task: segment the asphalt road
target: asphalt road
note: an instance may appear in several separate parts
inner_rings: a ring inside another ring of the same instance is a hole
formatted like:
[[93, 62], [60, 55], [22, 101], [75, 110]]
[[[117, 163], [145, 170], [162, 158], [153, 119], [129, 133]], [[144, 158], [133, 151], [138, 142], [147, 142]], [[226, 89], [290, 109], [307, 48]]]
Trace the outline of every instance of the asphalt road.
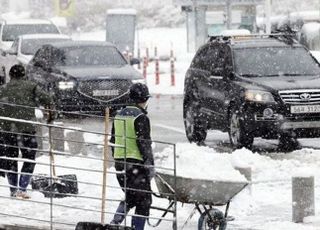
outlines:
[[[148, 111], [152, 127], [152, 138], [154, 142], [154, 151], [159, 151], [168, 146], [169, 145], [161, 142], [174, 143], [186, 143], [188, 141], [185, 135], [182, 111], [182, 106], [183, 96], [179, 95], [160, 95], [158, 96], [154, 96], [149, 100]], [[206, 145], [215, 149], [220, 152], [232, 152], [233, 150], [230, 145], [228, 134], [215, 130], [208, 132], [207, 138], [205, 142]], [[104, 132], [104, 119], [88, 118], [87, 119], [65, 120], [63, 121], [65, 126], [78, 127], [95, 132]], [[278, 152], [278, 140], [267, 140], [256, 137], [252, 151], [262, 153], [269, 153]], [[315, 139], [303, 139], [299, 140], [302, 147], [320, 148], [319, 142], [319, 138]], [[102, 138], [98, 138], [100, 142], [104, 142]]]

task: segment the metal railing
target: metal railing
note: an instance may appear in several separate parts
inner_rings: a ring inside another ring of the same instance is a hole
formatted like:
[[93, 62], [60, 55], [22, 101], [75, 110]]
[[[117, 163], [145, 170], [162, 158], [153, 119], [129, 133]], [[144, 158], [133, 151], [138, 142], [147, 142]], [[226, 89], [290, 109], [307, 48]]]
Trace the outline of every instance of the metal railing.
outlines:
[[[11, 197], [9, 190], [10, 186], [5, 179], [0, 179], [0, 206], [5, 208], [0, 208], [0, 215], [7, 218], [0, 218], [0, 224], [20, 224], [40, 227], [51, 229], [74, 229], [77, 223], [81, 221], [110, 222], [115, 212], [117, 203], [124, 199], [121, 199], [122, 191], [130, 190], [151, 193], [159, 197], [172, 197], [174, 204], [171, 211], [173, 214], [173, 218], [166, 218], [162, 216], [155, 216], [152, 211], [148, 219], [160, 221], [172, 222], [174, 230], [176, 227], [176, 208], [176, 199], [175, 195], [129, 188], [125, 185], [124, 187], [120, 187], [114, 178], [117, 173], [112, 167], [116, 160], [103, 158], [103, 148], [108, 148], [107, 153], [109, 154], [109, 147], [126, 148], [126, 146], [118, 146], [108, 141], [111, 136], [110, 132], [103, 132], [94, 130], [80, 129], [77, 127], [66, 127], [61, 125], [49, 124], [43, 122], [18, 119], [0, 116], [0, 122], [11, 122], [29, 124], [36, 126], [38, 130], [42, 130], [41, 133], [31, 134], [25, 134], [20, 132], [0, 130], [0, 137], [4, 135], [24, 135], [36, 138], [42, 144], [37, 148], [30, 148], [18, 145], [10, 145], [0, 140], [0, 150], [15, 148], [21, 150], [36, 150], [38, 157], [34, 160], [17, 157], [9, 157], [0, 153], [0, 160], [4, 160], [15, 161], [21, 163], [27, 162], [36, 164], [36, 169], [33, 174], [27, 173], [22, 174], [33, 176], [32, 178], [48, 180], [51, 187], [55, 182], [61, 182], [61, 177], [54, 174], [52, 169], [62, 171], [68, 175], [76, 175], [76, 180], [67, 178], [63, 178], [63, 182], [70, 183], [76, 183], [79, 188], [79, 193], [63, 193], [63, 198], [54, 198], [62, 194], [57, 191], [48, 190], [50, 191], [39, 190], [41, 193], [32, 192], [32, 199], [22, 200], [15, 197]], [[85, 156], [78, 153], [74, 153], [70, 146], [67, 152], [63, 145], [56, 149], [55, 142], [82, 145], [88, 150], [88, 147], [95, 147], [94, 151]], [[174, 144], [158, 141], [151, 141], [154, 143], [172, 148], [172, 152], [174, 160], [174, 164], [171, 168], [167, 168], [154, 166], [155, 170], [167, 171], [171, 174], [176, 175], [176, 165], [175, 158], [176, 150]], [[96, 139], [101, 138], [106, 138], [107, 142], [81, 139], [81, 140], [63, 137], [65, 132], [73, 132], [84, 135], [85, 134], [96, 135]], [[56, 131], [59, 129], [63, 136], [49, 134], [43, 133], [45, 129]], [[23, 173], [1, 168], [0, 172], [9, 173], [15, 173], [19, 176]], [[107, 183], [103, 187], [103, 182], [99, 182], [105, 172], [107, 176]], [[139, 216], [140, 215], [127, 214], [123, 225], [127, 225], [127, 217]], [[4, 103], [6, 105], [21, 107], [22, 110], [27, 106]], [[87, 114], [71, 112], [80, 117], [88, 117]], [[90, 118], [101, 119], [105, 117], [89, 115]], [[102, 187], [106, 189], [104, 197], [101, 191]], [[27, 191], [34, 191], [29, 184]], [[53, 161], [50, 156], [58, 157]], [[116, 119], [107, 117], [107, 121]], [[160, 210], [166, 210], [166, 208], [157, 208]], [[26, 107], [29, 109], [37, 109], [32, 107]], [[102, 153], [97, 154], [96, 150]], [[107, 170], [103, 168], [107, 165]], [[42, 195], [49, 196], [46, 198]]]

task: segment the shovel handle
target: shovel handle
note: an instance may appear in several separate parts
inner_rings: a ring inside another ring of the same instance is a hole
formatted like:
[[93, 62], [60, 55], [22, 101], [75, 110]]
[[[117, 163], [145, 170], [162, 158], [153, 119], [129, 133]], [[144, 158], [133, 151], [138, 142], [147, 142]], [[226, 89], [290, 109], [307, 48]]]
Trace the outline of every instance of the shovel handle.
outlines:
[[55, 163], [53, 150], [52, 139], [52, 128], [49, 124], [48, 130], [49, 128], [48, 132], [49, 140], [49, 148], [50, 162], [52, 173], [53, 178], [57, 177], [56, 176]]

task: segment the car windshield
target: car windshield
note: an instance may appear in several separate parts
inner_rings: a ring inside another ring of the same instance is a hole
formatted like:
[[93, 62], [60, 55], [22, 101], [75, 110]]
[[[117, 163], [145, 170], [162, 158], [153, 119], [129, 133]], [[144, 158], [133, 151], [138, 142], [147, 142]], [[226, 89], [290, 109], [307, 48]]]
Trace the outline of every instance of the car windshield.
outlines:
[[320, 68], [318, 64], [304, 48], [300, 47], [290, 47], [286, 48], [282, 47], [263, 47], [259, 48], [235, 49], [234, 52], [234, 56], [236, 69], [236, 73], [246, 77], [255, 76], [291, 76], [314, 75], [320, 75]]
[[56, 42], [69, 40], [71, 39], [61, 38], [44, 38], [46, 39], [40, 38], [36, 39], [23, 39], [21, 45], [21, 53], [27, 55], [34, 55], [39, 48], [43, 45], [46, 44], [50, 44]]
[[2, 38], [3, 41], [14, 41], [19, 35], [26, 34], [30, 34], [49, 33], [59, 33], [58, 29], [52, 24], [24, 24], [18, 25], [16, 24], [12, 25], [8, 24], [3, 27]]
[[121, 66], [127, 64], [126, 60], [123, 57], [115, 47], [109, 46], [82, 46], [78, 47], [71, 47], [63, 48], [63, 53], [61, 60], [56, 64], [63, 66], [97, 66], [101, 65], [106, 66]]

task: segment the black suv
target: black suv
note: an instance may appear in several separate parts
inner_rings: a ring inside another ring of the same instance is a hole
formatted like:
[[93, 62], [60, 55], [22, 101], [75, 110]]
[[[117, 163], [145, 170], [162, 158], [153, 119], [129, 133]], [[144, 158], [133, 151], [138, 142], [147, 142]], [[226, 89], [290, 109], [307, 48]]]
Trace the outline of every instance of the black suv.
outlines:
[[234, 148], [251, 147], [255, 137], [260, 137], [273, 139], [280, 138], [280, 143], [302, 137], [320, 137], [320, 65], [311, 55], [308, 50], [293, 39], [285, 35], [265, 35], [234, 37], [212, 37], [197, 52], [186, 74], [184, 93], [184, 119], [186, 134], [189, 141], [199, 143], [205, 141], [208, 129], [216, 129], [224, 131], [228, 131], [231, 144]]
[[[145, 81], [142, 75], [132, 67], [119, 51], [113, 44], [107, 42], [87, 41], [66, 41], [43, 45], [36, 53], [33, 58], [26, 67], [26, 74], [28, 79], [35, 82], [54, 95], [57, 110], [72, 112], [78, 112], [94, 114], [103, 114], [106, 106], [112, 106], [113, 112], [124, 104], [128, 103], [128, 98], [127, 93], [130, 86], [134, 83], [140, 82], [144, 83]], [[137, 59], [132, 59], [131, 64], [139, 63]]]

